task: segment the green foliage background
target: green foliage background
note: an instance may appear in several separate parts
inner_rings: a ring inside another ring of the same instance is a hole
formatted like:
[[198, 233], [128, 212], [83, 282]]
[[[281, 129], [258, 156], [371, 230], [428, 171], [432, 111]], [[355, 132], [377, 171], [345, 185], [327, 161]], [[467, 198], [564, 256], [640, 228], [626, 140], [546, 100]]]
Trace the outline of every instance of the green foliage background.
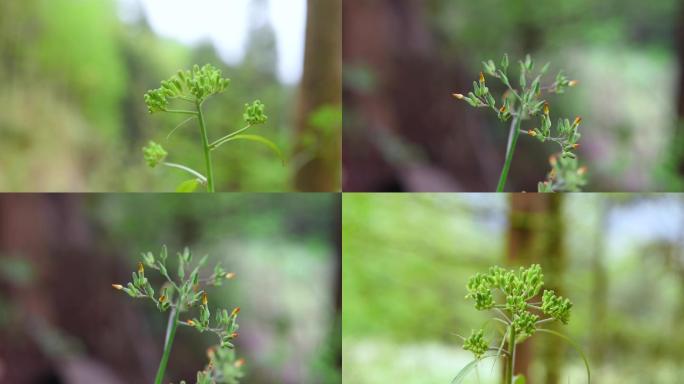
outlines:
[[[464, 299], [468, 277], [493, 265], [508, 265], [506, 254], [509, 202], [508, 197], [483, 194], [443, 195], [439, 194], [347, 194], [343, 198], [343, 380], [363, 384], [394, 382], [411, 383], [449, 383], [472, 358], [456, 335], [468, 336], [471, 329], [481, 328], [489, 317], [487, 313], [475, 310], [472, 302]], [[683, 341], [677, 330], [682, 319], [682, 266], [680, 257], [684, 248], [684, 201], [675, 195], [584, 195], [566, 197], [562, 208], [563, 234], [567, 265], [561, 277], [565, 294], [574, 304], [569, 324], [561, 328], [591, 356], [592, 382], [609, 383], [678, 383], [682, 373], [681, 363]], [[563, 352], [560, 382], [586, 382], [581, 360], [570, 347]], [[534, 347], [532, 369], [536, 382], [551, 384], [540, 377], [545, 370], [544, 347], [559, 340], [538, 334]], [[495, 383], [500, 370], [489, 360], [479, 366], [480, 381], [473, 373], [467, 383]], [[595, 279], [604, 272], [605, 304], [591, 293]], [[606, 314], [602, 324], [595, 320], [599, 304]], [[605, 271], [598, 270], [593, 263], [595, 256], [602, 260]]]
[[[175, 116], [153, 117], [148, 114], [142, 99], [144, 92], [159, 86], [159, 82], [181, 69], [189, 68], [194, 64], [210, 63], [220, 68], [232, 82], [226, 93], [209, 101], [206, 107], [210, 136], [217, 138], [242, 127], [241, 117], [245, 103], [260, 98], [267, 106], [268, 124], [257, 128], [259, 132], [277, 143], [286, 154], [290, 153], [296, 142], [292, 125], [296, 94], [296, 87], [280, 84], [275, 73], [276, 49], [274, 31], [270, 26], [251, 29], [245, 62], [235, 66], [224, 65], [211, 45], [203, 45], [192, 49], [154, 35], [144, 20], [125, 24], [119, 20], [117, 1], [27, 0], [0, 3], [0, 101], [5, 107], [0, 120], [0, 190], [19, 191], [171, 191], [187, 177], [177, 170], [147, 170], [142, 159], [141, 147], [151, 138], [164, 145], [171, 154], [169, 161], [182, 162], [199, 169], [204, 168], [196, 127], [189, 125], [182, 128], [168, 142], [164, 137], [184, 119]], [[217, 190], [291, 191], [295, 164], [285, 166], [265, 148], [252, 143], [232, 143], [216, 153]]]

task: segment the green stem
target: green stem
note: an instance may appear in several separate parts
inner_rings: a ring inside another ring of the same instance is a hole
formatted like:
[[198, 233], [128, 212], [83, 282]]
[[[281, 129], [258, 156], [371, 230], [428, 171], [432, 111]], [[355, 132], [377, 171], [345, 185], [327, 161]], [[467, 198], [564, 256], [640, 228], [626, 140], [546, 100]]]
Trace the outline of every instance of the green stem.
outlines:
[[515, 356], [516, 348], [515, 342], [516, 338], [515, 330], [511, 324], [510, 328], [508, 344], [508, 349], [510, 353], [505, 356], [507, 356], [507, 360], [505, 368], [504, 380], [504, 384], [512, 384], [514, 375]]
[[521, 118], [519, 117], [514, 117], [513, 121], [512, 121], [510, 130], [505, 163], [499, 180], [497, 188], [497, 192], [503, 192], [504, 190], [510, 168], [513, 158], [518, 138], [520, 134]]
[[209, 142], [206, 126], [203, 113], [201, 107], [201, 103], [197, 101], [196, 106], [199, 119], [201, 134], [202, 137], [204, 154], [207, 171], [207, 186], [208, 192], [215, 192], [214, 180], [212, 164], [211, 157], [211, 148]]
[[155, 384], [162, 384], [164, 377], [170, 354], [175, 336], [176, 330], [178, 325], [178, 321], [180, 312], [175, 308], [173, 308], [169, 316], [169, 322], [167, 327], [167, 331], [163, 354], [162, 358], [160, 362], [159, 366], [155, 380]]

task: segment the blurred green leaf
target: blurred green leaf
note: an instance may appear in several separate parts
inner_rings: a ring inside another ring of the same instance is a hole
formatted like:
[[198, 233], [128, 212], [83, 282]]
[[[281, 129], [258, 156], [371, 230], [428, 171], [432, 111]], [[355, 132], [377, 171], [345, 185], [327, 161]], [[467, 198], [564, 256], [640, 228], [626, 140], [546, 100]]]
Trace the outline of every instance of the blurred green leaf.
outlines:
[[195, 192], [200, 184], [199, 180], [195, 179], [191, 179], [183, 182], [177, 187], [176, 192], [181, 193], [191, 193]]

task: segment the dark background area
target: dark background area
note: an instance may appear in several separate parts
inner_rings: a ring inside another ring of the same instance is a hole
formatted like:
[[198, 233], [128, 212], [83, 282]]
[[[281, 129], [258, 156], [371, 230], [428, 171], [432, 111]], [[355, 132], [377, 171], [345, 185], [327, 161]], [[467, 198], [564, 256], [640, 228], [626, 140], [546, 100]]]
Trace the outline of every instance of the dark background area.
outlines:
[[[483, 60], [493, 59], [497, 64], [504, 53], [508, 53], [514, 65], [529, 52], [540, 65], [551, 61], [550, 75], [562, 69], [570, 78], [579, 80], [579, 87], [551, 99], [553, 118], [583, 116], [580, 161], [589, 168], [587, 191], [681, 191], [684, 187], [683, 131], [678, 123], [684, 111], [681, 69], [684, 53], [682, 21], [683, 3], [675, 0], [652, 1], [624, 0], [509, 1], [495, 0], [373, 0], [343, 3], [344, 119], [343, 189], [350, 191], [494, 191], [505, 156], [508, 127], [488, 111], [473, 108], [450, 97], [453, 92], [466, 93], [477, 78]], [[521, 137], [512, 167], [507, 191], [537, 191], [536, 183], [544, 179], [549, 169], [548, 158], [556, 148], [527, 137]], [[522, 129], [531, 129], [536, 122], [529, 122]], [[498, 95], [500, 87], [491, 85]]]
[[[340, 197], [333, 195], [223, 195], [213, 196], [149, 195], [0, 195], [0, 382], [18, 384], [47, 383], [152, 383], [160, 359], [167, 319], [149, 301], [135, 300], [111, 288], [111, 284], [128, 282], [142, 251], [158, 252], [162, 244], [168, 245], [172, 257], [186, 245], [198, 256], [210, 254], [209, 266], [221, 262], [225, 269], [238, 273], [236, 279], [209, 291], [213, 305], [225, 308], [241, 307], [238, 355], [246, 359], [246, 383], [339, 383], [341, 287], [340, 280]], [[214, 337], [181, 327], [176, 338], [167, 373], [167, 382], [194, 381], [196, 371], [203, 369], [207, 361], [206, 350], [217, 342]], [[152, 271], [147, 271], [154, 284], [161, 284], [161, 279]]]

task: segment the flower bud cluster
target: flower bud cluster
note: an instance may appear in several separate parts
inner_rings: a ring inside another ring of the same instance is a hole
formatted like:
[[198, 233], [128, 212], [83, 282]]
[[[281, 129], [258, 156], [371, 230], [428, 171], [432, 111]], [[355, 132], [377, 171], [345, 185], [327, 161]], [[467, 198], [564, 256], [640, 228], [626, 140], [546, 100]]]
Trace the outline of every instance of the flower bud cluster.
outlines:
[[568, 158], [551, 156], [549, 162], [551, 166], [551, 170], [547, 176], [547, 180], [538, 184], [538, 192], [548, 193], [551, 192], [576, 192], [581, 191], [581, 188], [587, 184], [587, 167], [583, 166], [579, 166], [578, 160], [574, 158]]
[[[540, 294], [544, 283], [542, 269], [537, 263], [527, 268], [520, 268], [516, 270], [506, 270], [497, 266], [491, 267], [487, 273], [478, 273], [471, 277], [466, 286], [468, 293], [465, 298], [475, 300], [475, 308], [479, 310], [493, 309], [505, 311], [509, 314], [502, 319], [510, 328], [510, 332], [514, 333], [516, 342], [534, 334], [538, 328], [541, 314], [546, 315], [567, 325], [572, 305], [569, 300], [556, 295], [553, 291], [545, 290], [543, 294], [541, 308], [530, 302]], [[483, 339], [483, 330], [473, 331], [470, 337], [465, 340], [464, 349], [472, 351], [479, 359], [487, 349], [487, 344]], [[503, 298], [503, 304], [497, 304], [495, 293], [497, 298]]]
[[153, 141], [150, 141], [147, 146], [143, 148], [144, 159], [151, 168], [155, 167], [164, 161], [168, 154], [164, 148], [159, 144]]
[[545, 314], [549, 315], [567, 325], [569, 318], [572, 304], [569, 299], [558, 296], [551, 290], [546, 290], [543, 295], [542, 300], [542, 310]]
[[157, 89], [148, 91], [143, 97], [150, 113], [163, 112], [168, 110], [169, 103], [171, 99], [184, 98], [191, 94], [196, 102], [200, 103], [210, 96], [224, 91], [231, 81], [222, 77], [222, 71], [209, 64], [208, 64], [200, 68], [197, 64], [192, 70], [180, 71], [169, 79], [161, 82], [161, 87]]
[[257, 125], [264, 124], [268, 119], [264, 112], [265, 110], [265, 105], [261, 101], [257, 100], [250, 104], [245, 104], [245, 110], [243, 114], [243, 118], [245, 122], [249, 125]]
[[463, 348], [468, 351], [470, 351], [479, 359], [486, 353], [488, 349], [488, 343], [484, 339], [484, 330], [473, 330], [470, 336], [464, 342]]

